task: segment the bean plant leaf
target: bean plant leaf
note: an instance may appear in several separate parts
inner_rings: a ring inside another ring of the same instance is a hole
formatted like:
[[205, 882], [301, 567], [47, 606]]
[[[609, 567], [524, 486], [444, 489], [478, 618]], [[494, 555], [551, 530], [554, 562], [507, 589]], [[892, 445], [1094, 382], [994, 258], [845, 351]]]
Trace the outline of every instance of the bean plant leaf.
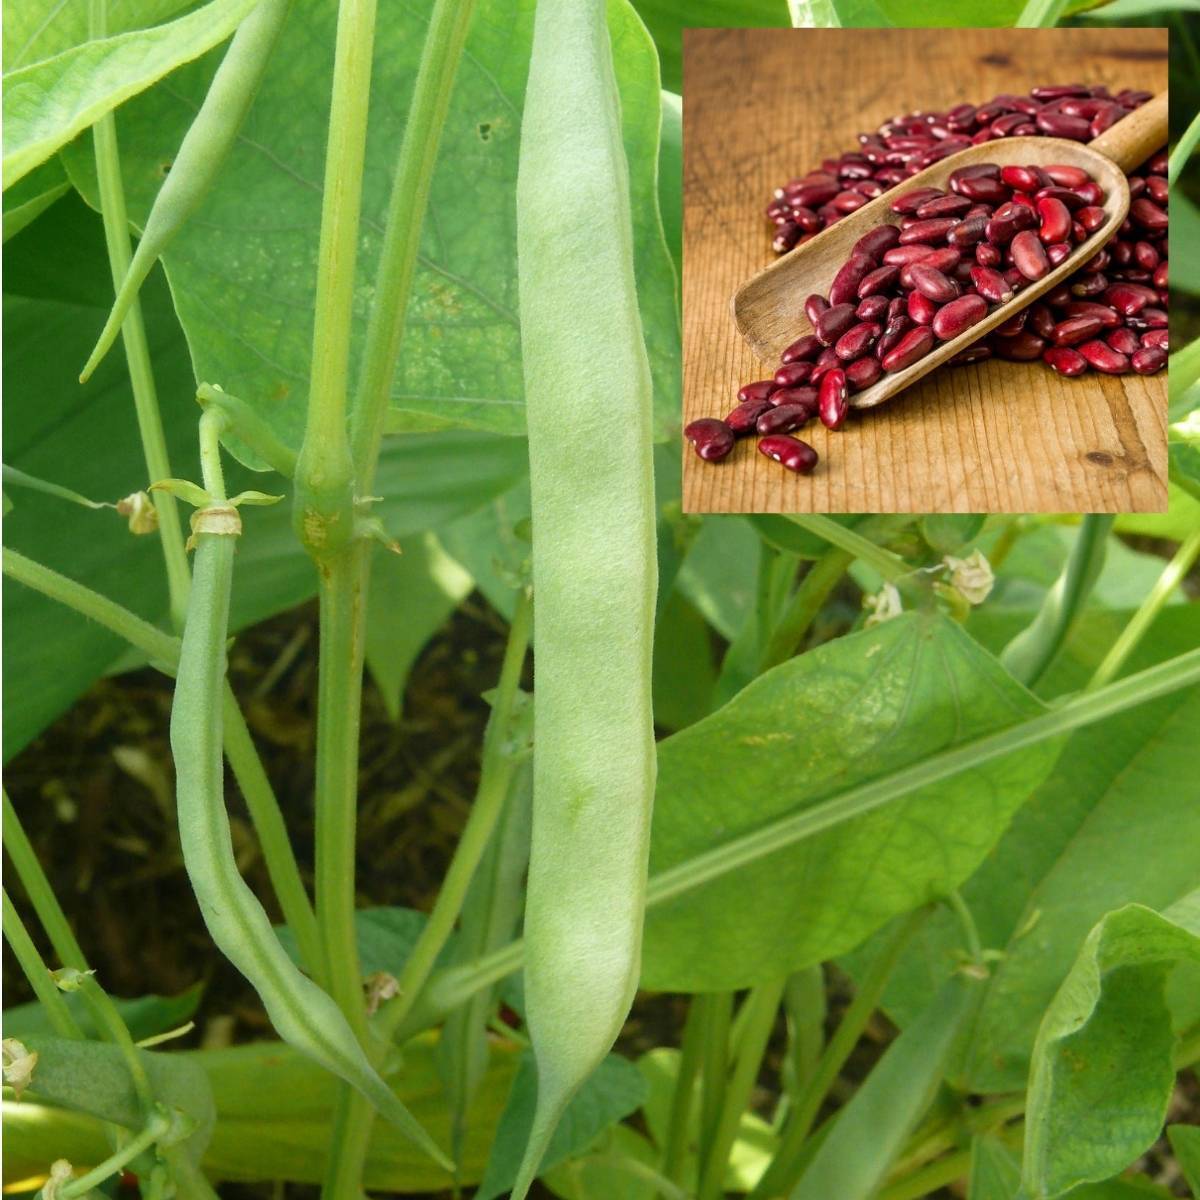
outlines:
[[1022, 1185], [1032, 1200], [1051, 1200], [1081, 1183], [1107, 1179], [1138, 1157], [1160, 1136], [1175, 1079], [1173, 1015], [1166, 983], [1169, 972], [1180, 962], [1200, 963], [1200, 893], [1197, 889], [1160, 914], [1143, 905], [1130, 904], [1109, 914], [1092, 930], [1043, 1019], [1034, 1048], [1028, 1093]]
[[445, 552], [435, 536], [428, 532], [407, 540], [400, 554], [383, 554], [377, 558], [372, 573], [365, 636], [365, 660], [390, 716], [399, 720], [402, 699], [409, 672], [431, 637], [436, 634], [474, 585], [470, 574]]
[[1176, 258], [1174, 288], [1193, 294], [1200, 290], [1200, 209], [1181, 188], [1175, 187], [1171, 196], [1171, 218], [1172, 250]]
[[[765, 825], [770, 819], [813, 807], [847, 790], [948, 748], [1040, 714], [1044, 708], [955, 624], [940, 617], [911, 614], [830, 642], [765, 674], [712, 716], [660, 743], [651, 875]], [[655, 990], [710, 991], [743, 987], [848, 951], [885, 922], [963, 883], [999, 838], [1015, 810], [1045, 777], [1058, 751], [1049, 742], [992, 761], [794, 845], [648, 910], [642, 984]]]
[[[646, 1094], [645, 1081], [634, 1065], [618, 1055], [608, 1055], [567, 1106], [542, 1161], [541, 1170], [546, 1171], [587, 1146], [605, 1129], [641, 1106]], [[474, 1200], [492, 1200], [506, 1193], [512, 1186], [533, 1121], [537, 1087], [536, 1068], [531, 1050], [522, 1054], [509, 1099], [496, 1131], [492, 1154]]]
[[921, 532], [927, 543], [935, 550], [943, 554], [954, 553], [972, 542], [982, 530], [986, 519], [985, 514], [932, 514], [921, 518]]
[[[613, 1125], [608, 1128], [585, 1150], [544, 1173], [542, 1182], [556, 1195], [566, 1200], [656, 1200], [660, 1193], [649, 1174], [659, 1167], [659, 1153], [644, 1137], [626, 1125]], [[644, 1173], [637, 1173], [629, 1168], [632, 1163], [649, 1169]]]
[[[1003, 952], [993, 971], [956, 1081], [965, 1089], [985, 1093], [1017, 1090], [1025, 1086], [1032, 1047], [1041, 1018], [1092, 926], [1111, 910], [1135, 901], [1162, 910], [1200, 884], [1194, 848], [1200, 841], [1200, 811], [1194, 801], [1194, 731], [1200, 721], [1200, 689], [1191, 688], [1073, 733], [1055, 767], [1013, 819], [1012, 826], [961, 892], [978, 925], [985, 946]], [[936, 982], [953, 964], [960, 937], [954, 920], [938, 912], [926, 924], [906, 960], [898, 967], [884, 1005], [902, 1026], [914, 1019], [928, 1001]], [[1159, 617], [1129, 669], [1141, 669], [1195, 646], [1200, 616], [1193, 606], [1178, 606]], [[1109, 645], [1117, 620], [1084, 658], [1059, 663], [1065, 681], [1076, 687], [1086, 681], [1089, 667]], [[1193, 1019], [1200, 1019], [1200, 998], [1190, 1004]]]
[[1168, 1136], [1178, 1164], [1186, 1180], [1194, 1198], [1200, 1197], [1200, 1126], [1192, 1125], [1173, 1125], [1168, 1128]]
[[1020, 1184], [1020, 1157], [994, 1134], [984, 1134], [972, 1138], [967, 1200], [1015, 1200]]
[[[163, 258], [199, 379], [220, 385], [253, 405], [287, 445], [299, 447], [305, 410], [336, 8], [322, 0], [296, 0], [238, 142], [223, 167], [221, 178]], [[534, 1], [480, 0], [457, 75], [423, 232], [388, 425], [390, 431], [465, 428], [517, 436], [524, 431], [523, 389], [516, 289], [515, 189], [521, 113], [531, 42]], [[658, 144], [662, 105], [653, 45], [625, 0], [612, 0], [610, 18], [630, 179], [638, 290], [653, 376], [659, 437], [678, 427], [680, 407], [680, 330], [672, 266], [658, 209]], [[351, 372], [357, 374], [392, 176], [428, 21], [410, 5], [384, 5], [376, 26], [371, 127], [367, 146]], [[140, 229], [163, 177], [204, 94], [217, 60], [212, 54], [124, 107], [117, 116], [130, 221]], [[90, 203], [97, 202], [91, 147], [80, 142], [64, 154], [70, 175]]]
[[[79, 1041], [37, 1034], [22, 1040], [39, 1055], [30, 1089], [40, 1099], [135, 1130], [141, 1129], [146, 1118], [120, 1049], [110, 1043]], [[156, 1098], [164, 1105], [187, 1116], [194, 1126], [185, 1143], [189, 1155], [197, 1163], [208, 1145], [217, 1118], [214, 1100], [205, 1072], [182, 1055], [137, 1050]]]
[[[1161, 14], [1175, 12], [1200, 12], [1200, 0], [1108, 0], [1110, 1], [1084, 10], [1079, 15], [1089, 20], [1119, 23], [1144, 20], [1148, 18], [1159, 18]], [[1173, 206], [1176, 196], [1171, 196]]]
[[210, 0], [209, 4], [170, 23], [77, 45], [51, 58], [5, 73], [3, 93], [3, 184], [6, 189], [105, 114], [176, 69], [229, 38], [256, 0]]
[[[203, 993], [202, 985], [198, 984], [175, 996], [148, 995], [129, 999], [113, 998], [113, 1002], [134, 1039], [141, 1040], [173, 1030], [186, 1023], [195, 1013]], [[53, 1027], [40, 1003], [35, 1001], [3, 1009], [5, 1035], [20, 1038], [35, 1034], [52, 1035]], [[63, 993], [63, 999], [86, 1037], [100, 1038], [104, 1033], [95, 1026], [91, 1012], [80, 993]]]
[[[380, 973], [397, 976], [409, 956], [428, 920], [427, 915], [417, 910], [393, 906], [356, 909], [355, 924], [360, 967], [364, 977]], [[276, 931], [285, 949], [297, 964], [301, 962], [297, 944], [289, 926], [276, 926]], [[456, 935], [451, 935], [436, 961], [443, 965], [453, 962], [456, 951]]]
[[6, 242], [24, 229], [52, 204], [66, 193], [71, 187], [61, 160], [56, 156], [49, 159], [24, 176], [18, 183], [3, 193], [3, 241]]

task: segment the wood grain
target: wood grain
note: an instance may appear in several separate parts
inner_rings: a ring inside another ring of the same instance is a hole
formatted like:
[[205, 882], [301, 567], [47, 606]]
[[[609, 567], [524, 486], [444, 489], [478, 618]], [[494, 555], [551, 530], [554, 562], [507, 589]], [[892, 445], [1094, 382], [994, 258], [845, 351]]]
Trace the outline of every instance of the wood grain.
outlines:
[[[854, 146], [856, 134], [901, 111], [983, 101], [1002, 91], [1022, 92], [1039, 83], [1081, 80], [1162, 92], [1166, 88], [1167, 35], [1165, 30], [686, 30], [684, 37], [684, 421], [728, 412], [739, 384], [770, 375], [774, 367], [759, 360], [735, 330], [729, 303], [739, 286], [773, 260], [762, 212], [773, 187]], [[754, 439], [744, 439], [724, 464], [705, 464], [684, 447], [684, 509], [689, 512], [1088, 512], [1163, 511], [1166, 507], [1166, 375], [1062, 379], [1040, 364], [993, 363], [934, 371], [894, 400], [832, 434], [811, 424], [803, 433], [823, 457], [813, 477], [797, 478], [755, 452]]]

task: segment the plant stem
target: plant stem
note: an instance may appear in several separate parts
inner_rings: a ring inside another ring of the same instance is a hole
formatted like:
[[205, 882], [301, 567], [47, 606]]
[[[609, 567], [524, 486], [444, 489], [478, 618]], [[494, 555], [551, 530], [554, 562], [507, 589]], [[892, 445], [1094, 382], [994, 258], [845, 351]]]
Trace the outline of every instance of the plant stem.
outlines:
[[697, 1078], [700, 1070], [705, 1035], [705, 1011], [700, 997], [696, 996], [690, 1000], [684, 1028], [678, 1070], [673, 1091], [661, 1172], [675, 1185], [682, 1185], [687, 1157], [689, 1128]]
[[73, 1179], [61, 1188], [58, 1194], [65, 1200], [71, 1200], [83, 1196], [122, 1170], [129, 1163], [163, 1136], [169, 1127], [169, 1119], [160, 1113], [155, 1113], [141, 1131], [127, 1141], [105, 1160], [86, 1173]]
[[971, 1150], [965, 1149], [940, 1159], [900, 1181], [884, 1188], [879, 1194], [879, 1200], [918, 1200], [966, 1176], [970, 1169]]
[[[151, 483], [172, 476], [140, 303], [135, 298], [121, 328], [142, 447]], [[101, 212], [114, 290], [119, 290], [131, 262], [129, 227], [123, 187], [114, 115], [109, 111], [92, 126]], [[187, 606], [190, 577], [178, 509], [173, 495], [158, 490], [152, 494], [166, 569], [172, 625], [177, 630], [182, 628]], [[89, 35], [93, 40], [107, 36], [107, 0], [89, 0]]]
[[1097, 668], [1087, 686], [1088, 691], [1104, 686], [1118, 673], [1156, 619], [1172, 593], [1189, 571], [1200, 553], [1200, 529], [1183, 542]]
[[859, 983], [854, 999], [840, 1021], [806, 1086], [799, 1095], [782, 1135], [774, 1158], [750, 1194], [749, 1200], [786, 1193], [793, 1186], [802, 1166], [805, 1146], [824, 1099], [860, 1039], [871, 1016], [878, 1006], [893, 970], [902, 953], [928, 915], [927, 908], [912, 913], [894, 927]]
[[720, 1115], [721, 1105], [726, 1089], [729, 1060], [729, 1037], [732, 1018], [733, 996], [731, 992], [705, 993], [701, 999], [704, 1030], [702, 1048], [699, 1146], [701, 1162], [706, 1162]]
[[493, 833], [518, 762], [508, 745], [512, 732], [513, 710], [531, 634], [533, 606], [528, 588], [519, 592], [491, 714], [484, 736], [480, 779], [474, 805], [438, 894], [432, 912], [398, 978], [398, 994], [381, 1013], [380, 1026], [387, 1037], [406, 1018], [456, 924], [469, 887]]
[[1052, 26], [1056, 24], [1065, 7], [1066, 0], [1028, 0], [1015, 23], [1015, 28], [1035, 28]]
[[[324, 963], [314, 914], [293, 853], [283, 815], [232, 690], [226, 682], [224, 694], [224, 750], [243, 795], [262, 850], [268, 874], [286, 922], [296, 936], [303, 963], [314, 977], [323, 978]], [[173, 674], [179, 655], [180, 641], [102, 595], [9, 548], [3, 548], [3, 573], [104, 626], [144, 653], [158, 668]]]
[[812, 564], [771, 633], [760, 662], [761, 673], [789, 659], [798, 649], [815, 618], [854, 560], [854, 554], [836, 546]]
[[416, 260], [434, 169], [455, 79], [474, 6], [474, 0], [437, 0], [431, 16], [392, 185], [361, 369], [355, 396], [351, 424], [352, 453], [361, 494], [370, 491], [402, 339]]
[[1030, 625], [1010, 641], [1001, 654], [1001, 661], [1014, 676], [1029, 688], [1035, 687], [1060, 651], [1080, 615], [1103, 568], [1108, 540], [1115, 518], [1111, 515], [1089, 514], [1083, 517], [1078, 536], [1059, 577], [1047, 593], [1041, 607]]
[[20, 967], [30, 984], [38, 1000], [46, 1011], [47, 1017], [57, 1036], [83, 1041], [83, 1033], [74, 1018], [10, 898], [6, 888], [2, 893], [2, 914], [3, 934], [12, 949]]
[[745, 1013], [745, 1020], [733, 1069], [723, 1096], [716, 1128], [706, 1152], [705, 1166], [696, 1200], [720, 1200], [729, 1157], [743, 1113], [747, 1107], [775, 1021], [786, 981], [784, 977], [775, 981], [755, 987], [743, 1002], [739, 1018]]
[[[1047, 741], [1200, 681], [1200, 648], [1084, 695], [1011, 727], [962, 744], [854, 788], [803, 811], [778, 818], [763, 827], [650, 878], [646, 907], [663, 903], [814, 834], [881, 807], [921, 787], [928, 786], [996, 758]], [[402, 1032], [410, 1033], [431, 1023], [480, 988], [495, 983], [520, 967], [523, 956], [523, 943], [516, 941], [476, 962], [433, 975], [427, 993]]]
[[1197, 143], [1200, 139], [1200, 113], [1196, 113], [1169, 156], [1168, 165], [1168, 183], [1170, 187], [1174, 186], [1182, 170], [1187, 163]]
[[853, 530], [825, 516], [791, 514], [788, 519], [838, 548], [873, 567], [887, 581], [897, 583], [914, 575], [914, 570], [904, 559]]
[[300, 541], [318, 563], [326, 563], [346, 550], [353, 536], [353, 472], [347, 427], [350, 352], [363, 175], [376, 11], [375, 0], [340, 0], [324, 180], [308, 403], [304, 434], [297, 462], [294, 524]]
[[977, 967], [983, 967], [983, 946], [973, 914], [963, 898], [959, 890], [955, 889], [944, 896], [944, 902], [956, 918], [962, 932], [967, 954], [971, 962]]

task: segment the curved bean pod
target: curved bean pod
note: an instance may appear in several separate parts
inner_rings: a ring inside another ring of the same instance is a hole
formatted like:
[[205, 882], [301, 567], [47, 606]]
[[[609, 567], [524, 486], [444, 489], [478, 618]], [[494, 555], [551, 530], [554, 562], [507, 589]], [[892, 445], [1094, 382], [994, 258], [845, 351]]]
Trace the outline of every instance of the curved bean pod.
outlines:
[[220, 501], [197, 511], [193, 524], [196, 547], [193, 579], [179, 660], [169, 734], [176, 771], [177, 813], [185, 867], [204, 920], [215, 944], [256, 989], [274, 1027], [284, 1040], [363, 1093], [382, 1116], [449, 1170], [451, 1163], [372, 1067], [344, 1016], [329, 995], [298, 970], [281, 945], [261, 904], [242, 878], [235, 861], [223, 795], [222, 700], [226, 670], [226, 643], [234, 551], [240, 524], [235, 509]]
[[292, 0], [261, 0], [240, 24], [210, 85], [205, 100], [187, 132], [152, 207], [136, 251], [98, 341], [80, 375], [80, 382], [85, 382], [113, 344], [141, 286], [157, 260], [212, 187], [234, 143], [262, 79], [273, 48], [290, 7]]
[[525, 923], [527, 1017], [539, 1073], [535, 1120], [512, 1197], [524, 1198], [565, 1105], [610, 1049], [628, 1012], [638, 980], [655, 761], [650, 690], [656, 563], [650, 419], [651, 384], [635, 289], [628, 175], [603, 0], [539, 0], [522, 128], [517, 199], [519, 290], [532, 493], [535, 625], [535, 727], [533, 828]]

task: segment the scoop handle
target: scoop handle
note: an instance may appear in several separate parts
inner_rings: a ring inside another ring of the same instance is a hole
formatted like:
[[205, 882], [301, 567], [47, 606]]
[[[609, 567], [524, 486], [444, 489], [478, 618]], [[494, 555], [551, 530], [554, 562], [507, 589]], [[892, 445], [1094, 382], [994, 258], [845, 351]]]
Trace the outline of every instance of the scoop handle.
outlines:
[[1168, 139], [1168, 93], [1163, 91], [1133, 111], [1088, 144], [1089, 148], [1106, 156], [1127, 173], [1139, 166], [1157, 150], [1166, 146]]

